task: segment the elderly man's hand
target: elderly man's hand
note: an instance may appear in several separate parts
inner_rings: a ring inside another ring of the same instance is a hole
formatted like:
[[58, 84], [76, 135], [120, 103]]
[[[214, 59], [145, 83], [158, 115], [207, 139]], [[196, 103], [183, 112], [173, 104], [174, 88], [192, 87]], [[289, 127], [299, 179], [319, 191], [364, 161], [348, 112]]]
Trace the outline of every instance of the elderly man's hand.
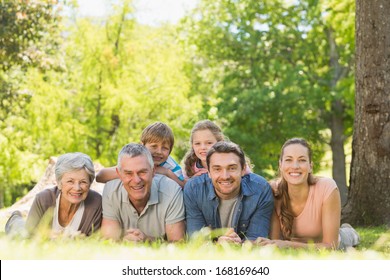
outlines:
[[134, 242], [142, 242], [146, 241], [147, 237], [143, 232], [138, 229], [132, 229], [132, 228], [127, 230], [123, 238], [123, 240], [126, 240]]

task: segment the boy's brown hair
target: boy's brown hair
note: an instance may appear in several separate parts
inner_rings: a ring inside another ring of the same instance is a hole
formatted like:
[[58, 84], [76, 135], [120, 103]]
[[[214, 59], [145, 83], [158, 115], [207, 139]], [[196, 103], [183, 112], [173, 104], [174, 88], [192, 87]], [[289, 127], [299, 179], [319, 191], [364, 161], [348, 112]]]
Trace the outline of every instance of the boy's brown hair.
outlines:
[[170, 152], [172, 151], [174, 143], [174, 137], [172, 129], [167, 125], [161, 122], [156, 122], [152, 124], [151, 124], [144, 129], [141, 136], [141, 142], [144, 146], [147, 143], [151, 143], [160, 142], [167, 143], [170, 147]]

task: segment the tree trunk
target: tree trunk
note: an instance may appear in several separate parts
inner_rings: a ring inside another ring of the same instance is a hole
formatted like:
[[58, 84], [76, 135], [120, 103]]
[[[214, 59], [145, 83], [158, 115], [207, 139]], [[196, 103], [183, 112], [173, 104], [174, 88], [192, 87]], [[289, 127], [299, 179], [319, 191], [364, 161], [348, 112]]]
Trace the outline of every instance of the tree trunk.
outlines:
[[343, 110], [342, 105], [340, 100], [336, 100], [333, 102], [332, 109], [333, 113], [331, 119], [331, 143], [330, 143], [332, 151], [332, 174], [333, 178], [336, 182], [340, 192], [341, 200], [343, 206], [347, 201], [347, 196], [348, 192], [347, 188], [346, 171], [346, 165], [344, 145], [344, 138], [345, 140], [344, 131], [344, 125], [341, 111]]
[[390, 225], [390, 90], [390, 0], [356, 0], [356, 91], [354, 133], [353, 135], [351, 173], [350, 190], [348, 196], [348, 202], [343, 211], [343, 221], [347, 221], [356, 225]]
[[[330, 145], [332, 152], [332, 177], [336, 182], [340, 192], [342, 206], [346, 204], [348, 194], [346, 176], [346, 166], [344, 144], [345, 139], [344, 130], [344, 123], [343, 116], [346, 114], [340, 97], [336, 97], [332, 102], [330, 121], [331, 141]], [[337, 85], [339, 81], [347, 76], [349, 69], [341, 66], [339, 61], [340, 57], [338, 51], [338, 47], [331, 28], [326, 29], [330, 49], [329, 51], [330, 59], [329, 63], [332, 70], [332, 78], [330, 81], [330, 90], [337, 93]]]

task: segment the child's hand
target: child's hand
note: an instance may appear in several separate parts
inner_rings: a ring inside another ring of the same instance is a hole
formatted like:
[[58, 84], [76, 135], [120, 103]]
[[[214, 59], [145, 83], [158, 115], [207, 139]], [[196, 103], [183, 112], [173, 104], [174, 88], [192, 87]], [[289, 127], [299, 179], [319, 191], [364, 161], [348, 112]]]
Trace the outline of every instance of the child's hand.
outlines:
[[202, 169], [200, 170], [193, 175], [193, 177], [199, 176], [203, 174], [208, 173], [208, 171], [206, 170]]
[[269, 182], [270, 185], [274, 196], [277, 197], [279, 194], [280, 196], [279, 187], [278, 189], [279, 181], [279, 180], [274, 179], [270, 181]]

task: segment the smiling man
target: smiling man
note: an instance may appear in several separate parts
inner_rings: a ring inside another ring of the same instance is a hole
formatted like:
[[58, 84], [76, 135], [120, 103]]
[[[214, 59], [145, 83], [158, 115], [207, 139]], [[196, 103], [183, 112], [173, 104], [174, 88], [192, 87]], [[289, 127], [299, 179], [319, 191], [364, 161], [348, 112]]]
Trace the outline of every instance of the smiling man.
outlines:
[[184, 189], [184, 201], [186, 209], [187, 233], [190, 235], [204, 227], [209, 227], [213, 229], [221, 228], [226, 229], [218, 238], [219, 243], [223, 241], [236, 243], [240, 243], [246, 240], [254, 240], [259, 237], [263, 237], [268, 236], [273, 208], [273, 197], [271, 189], [266, 180], [262, 177], [253, 173], [245, 175], [245, 155], [239, 146], [233, 143], [221, 141], [215, 144], [209, 151], [206, 158], [208, 169], [208, 174], [204, 174], [200, 176], [194, 177], [187, 182]]
[[148, 149], [144, 146], [140, 144], [130, 143], [123, 147], [118, 156], [117, 172], [120, 179], [116, 179], [108, 182], [105, 186], [103, 192], [103, 210], [102, 233], [104, 237], [116, 240], [122, 239], [136, 242], [151, 241], [159, 238], [171, 241], [178, 241], [183, 239], [185, 232], [183, 194], [181, 188], [177, 183], [165, 176], [155, 174], [153, 159]]

